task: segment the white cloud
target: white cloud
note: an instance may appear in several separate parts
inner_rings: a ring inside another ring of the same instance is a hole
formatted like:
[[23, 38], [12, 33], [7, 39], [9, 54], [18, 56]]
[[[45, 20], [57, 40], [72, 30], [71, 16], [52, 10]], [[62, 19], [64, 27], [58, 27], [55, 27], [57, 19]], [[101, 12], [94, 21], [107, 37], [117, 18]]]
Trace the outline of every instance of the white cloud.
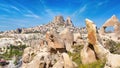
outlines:
[[81, 13], [85, 11], [87, 7], [87, 5], [84, 5], [79, 11], [79, 13]]
[[74, 17], [77, 15], [81, 14], [82, 13], [87, 9], [87, 5], [83, 5], [85, 6], [81, 7], [72, 14], [71, 16]]
[[40, 17], [40, 16], [33, 14], [26, 14], [23, 16], [35, 18], [39, 19]]
[[20, 12], [20, 9], [14, 6], [11, 6], [11, 8], [13, 8], [15, 10]]
[[[0, 9], [10, 13], [12, 13], [16, 11], [20, 13], [24, 16], [26, 17], [30, 17], [38, 19], [40, 18], [40, 16], [36, 14], [32, 11], [27, 8], [21, 4], [15, 1], [14, 1], [19, 7], [18, 9], [17, 7], [13, 5], [10, 5], [0, 4], [0, 7], [1, 5]], [[11, 9], [14, 9], [14, 11], [11, 11]], [[20, 8], [21, 8], [21, 9], [20, 10]]]
[[27, 17], [37, 18], [35, 19], [40, 19], [40, 16], [27, 9], [26, 11], [28, 12], [23, 15]]
[[108, 0], [106, 0], [104, 1], [100, 2], [96, 5], [100, 6], [108, 2]]
[[[15, 10], [19, 12], [21, 12], [19, 11], [21, 10], [16, 7], [12, 5], [0, 4], [0, 9], [9, 13], [15, 13]], [[11, 9], [15, 9], [13, 10], [11, 12]]]
[[18, 11], [24, 16], [26, 17], [30, 17], [38, 19], [40, 18], [40, 16], [36, 14], [35, 13], [24, 6], [17, 2], [15, 2], [20, 8], [21, 6], [22, 11], [16, 7], [14, 6], [11, 7]]

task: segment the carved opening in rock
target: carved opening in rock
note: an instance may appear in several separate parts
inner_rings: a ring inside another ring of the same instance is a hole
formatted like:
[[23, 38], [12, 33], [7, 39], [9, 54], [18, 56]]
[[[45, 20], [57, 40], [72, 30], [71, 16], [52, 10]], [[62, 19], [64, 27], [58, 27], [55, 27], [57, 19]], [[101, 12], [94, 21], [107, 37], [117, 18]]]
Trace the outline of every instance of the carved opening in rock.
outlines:
[[57, 52], [55, 49], [51, 48], [50, 51], [51, 53], [56, 54]]
[[42, 56], [40, 60], [40, 61], [44, 61], [44, 56]]
[[50, 35], [50, 38], [52, 42], [54, 42], [54, 38], [53, 40], [54, 36], [52, 35]]
[[52, 38], [53, 38], [53, 35], [49, 36]]
[[103, 41], [106, 41], [104, 38]]
[[18, 28], [17, 31], [17, 33], [21, 33], [22, 31], [22, 29]]
[[112, 26], [107, 27], [105, 29], [105, 33], [113, 33], [114, 31], [114, 27]]

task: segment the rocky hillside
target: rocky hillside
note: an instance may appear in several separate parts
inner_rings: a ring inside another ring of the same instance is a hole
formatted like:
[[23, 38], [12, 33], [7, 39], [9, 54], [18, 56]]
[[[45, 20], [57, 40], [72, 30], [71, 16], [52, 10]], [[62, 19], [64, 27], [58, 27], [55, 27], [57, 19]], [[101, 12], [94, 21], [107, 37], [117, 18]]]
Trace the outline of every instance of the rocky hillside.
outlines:
[[21, 34], [34, 33], [47, 33], [45, 32], [50, 30], [51, 29], [55, 29], [53, 28], [57, 29], [61, 27], [73, 27], [74, 26], [69, 16], [65, 21], [64, 18], [61, 16], [55, 16], [55, 18], [53, 19], [54, 20], [45, 25], [42, 25], [30, 28], [19, 28], [15, 30], [7, 31], [3, 32], [6, 34], [6, 33], [9, 34], [7, 33], [12, 34], [20, 34], [23, 33]]
[[[120, 39], [119, 32], [120, 32], [119, 28], [120, 26], [116, 24], [118, 24], [120, 23], [116, 16], [114, 14], [111, 18], [106, 21], [100, 29], [97, 29], [97, 27], [94, 23], [94, 22], [88, 19], [85, 20], [86, 26], [87, 27], [82, 28], [78, 28], [74, 26], [69, 16], [65, 21], [64, 18], [61, 16], [56, 16], [53, 21], [45, 25], [33, 27], [31, 28], [22, 28], [14, 30], [8, 31], [6, 31], [0, 34], [0, 47], [1, 45], [0, 54], [0, 63], [2, 67], [11, 68], [57, 68], [119, 68], [120, 66]], [[106, 28], [110, 26], [113, 26], [115, 31], [110, 33], [105, 31], [105, 27]], [[2, 61], [5, 60], [4, 62]]]

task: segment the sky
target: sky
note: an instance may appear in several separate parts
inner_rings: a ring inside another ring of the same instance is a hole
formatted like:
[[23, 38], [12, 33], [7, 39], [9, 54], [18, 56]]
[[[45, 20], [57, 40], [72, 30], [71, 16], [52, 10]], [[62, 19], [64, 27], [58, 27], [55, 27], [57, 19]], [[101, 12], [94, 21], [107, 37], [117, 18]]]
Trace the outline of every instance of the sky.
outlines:
[[0, 0], [0, 31], [11, 30], [13, 30], [17, 28], [26, 28], [35, 26], [43, 24], [47, 24], [47, 23], [52, 21], [54, 17], [54, 16], [61, 15], [66, 19], [66, 17], [70, 16], [74, 25], [78, 27], [86, 26], [85, 25], [85, 19], [87, 18], [91, 20], [99, 27], [101, 27], [107, 19], [111, 17], [112, 15], [116, 15], [120, 20], [120, 4], [119, 0]]

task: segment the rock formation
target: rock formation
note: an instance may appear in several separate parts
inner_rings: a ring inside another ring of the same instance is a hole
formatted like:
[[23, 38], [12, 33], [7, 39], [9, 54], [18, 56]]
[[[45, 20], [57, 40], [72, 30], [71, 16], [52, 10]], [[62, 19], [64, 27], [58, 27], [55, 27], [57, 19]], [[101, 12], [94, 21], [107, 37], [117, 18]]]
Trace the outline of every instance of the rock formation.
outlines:
[[114, 27], [114, 31], [116, 31], [114, 32], [118, 31], [119, 28], [117, 26], [115, 27], [113, 26], [117, 25], [119, 26], [118, 23], [119, 25], [119, 20], [118, 19], [114, 14], [111, 18], [106, 21], [100, 29], [100, 33], [103, 34], [105, 33], [105, 29], [108, 27], [112, 26]]
[[33, 55], [34, 51], [31, 47], [26, 47], [28, 48], [24, 49], [24, 52], [22, 58], [23, 63], [27, 63], [31, 62], [32, 58], [32, 53]]
[[66, 22], [65, 21], [66, 26], [70, 26], [73, 27], [74, 26], [72, 22], [70, 17], [67, 17]]
[[[36, 52], [36, 49], [33, 50], [31, 47], [28, 47], [24, 50], [24, 53], [22, 58], [23, 58], [23, 64], [22, 64], [22, 68], [44, 68], [45, 67], [48, 68], [50, 64], [50, 57], [52, 57], [50, 56], [50, 51], [49, 51], [49, 48], [43, 43], [43, 45], [42, 46], [41, 45], [38, 52]], [[26, 56], [24, 56], [25, 55], [28, 54], [27, 58], [28, 57], [28, 60], [31, 57], [32, 58], [31, 61], [28, 62], [24, 62], [26, 60], [24, 59]], [[34, 53], [31, 54], [31, 52], [34, 52]], [[32, 50], [31, 49], [32, 49]], [[27, 51], [27, 52], [26, 51]], [[35, 52], [34, 51], [35, 51]]]
[[61, 48], [65, 48], [65, 46], [64, 42], [60, 37], [59, 35], [52, 31], [51, 32], [47, 32], [46, 35], [46, 40], [49, 46], [55, 49], [56, 49], [59, 48], [57, 49]]
[[94, 62], [98, 60], [97, 59], [93, 46], [89, 44], [90, 45], [86, 44], [88, 45], [84, 45], [84, 47], [81, 51], [80, 56], [81, 54], [81, 60], [83, 64], [89, 64]]
[[98, 39], [97, 34], [96, 26], [91, 20], [87, 19], [86, 20], [86, 25], [88, 33], [88, 40], [89, 44], [93, 45], [95, 52], [98, 58], [103, 60], [104, 58], [106, 61], [106, 63], [105, 68], [119, 68], [120, 66], [120, 55], [114, 54], [112, 54], [107, 50], [103, 47]]
[[62, 53], [60, 58], [57, 62], [53, 67], [54, 68], [76, 68], [76, 66], [73, 61], [72, 61], [67, 53]]
[[64, 62], [63, 58], [60, 58], [53, 66], [53, 68], [64, 68]]
[[116, 24], [120, 21], [118, 19], [114, 14], [112, 17], [105, 22], [106, 23], [102, 25], [105, 26], [114, 26], [114, 24]]
[[[118, 19], [114, 14], [113, 16], [106, 21], [100, 29], [99, 32], [101, 36], [107, 39], [110, 39], [117, 42], [120, 42], [119, 37], [120, 39], [120, 23]], [[105, 30], [106, 28], [111, 29], [108, 27], [113, 27], [113, 31], [109, 31]]]
[[[58, 52], [54, 53], [53, 54], [50, 47], [49, 49], [49, 46], [44, 43], [43, 42], [45, 41], [41, 41], [42, 46], [40, 46], [39, 51], [40, 52], [34, 52], [35, 50], [37, 49], [32, 49], [31, 47], [27, 47], [24, 51], [23, 58], [22, 56], [23, 61], [22, 68], [52, 68], [50, 67], [55, 68], [75, 68], [76, 67], [73, 61], [72, 61], [67, 53], [63, 52], [60, 53], [58, 50]], [[58, 47], [53, 47], [56, 48], [55, 50], [57, 51], [57, 48], [60, 48]], [[35, 53], [33, 55], [33, 52]]]
[[53, 23], [57, 24], [58, 25], [64, 25], [65, 24], [64, 21], [63, 16], [55, 16], [54, 21], [53, 19]]
[[120, 34], [120, 23], [118, 23], [114, 25], [114, 32], [117, 36], [118, 35]]
[[75, 68], [75, 65], [73, 63], [73, 61], [72, 61], [67, 53], [62, 53], [63, 58], [64, 62], [64, 68]]
[[[14, 30], [9, 31], [2, 34], [0, 34], [0, 47], [5, 48], [2, 46], [4, 46], [12, 44], [17, 45], [19, 44], [20, 45], [24, 43], [29, 46], [25, 49], [21, 59], [21, 64], [19, 63], [20, 65], [22, 64], [21, 68], [76, 68], [76, 66], [74, 62], [72, 61], [74, 61], [79, 64], [78, 61], [82, 61], [82, 64], [87, 64], [92, 63], [98, 60], [106, 60], [105, 67], [106, 68], [119, 68], [120, 66], [120, 55], [110, 53], [110, 51], [104, 48], [103, 41], [105, 42], [107, 40], [112, 40], [114, 35], [114, 37], [119, 37], [116, 40], [120, 39], [120, 24], [116, 16], [112, 16], [100, 29], [100, 31], [99, 33], [97, 28], [96, 30], [96, 25], [91, 20], [87, 19], [85, 20], [86, 24], [86, 27], [81, 28], [73, 27], [72, 21], [71, 20], [69, 16], [65, 22], [62, 16], [56, 16], [53, 21], [47, 24], [29, 28], [25, 28]], [[108, 26], [113, 26], [114, 28], [114, 32], [109, 34], [110, 33], [105, 33], [105, 28], [110, 27]], [[1, 54], [5, 54], [7, 51], [7, 49], [1, 49]], [[102, 33], [104, 34], [106, 35], [102, 35]], [[83, 48], [82, 50], [81, 51], [82, 46]], [[83, 45], [85, 46], [83, 47], [82, 45]], [[79, 57], [80, 55], [81, 57], [81, 58]], [[24, 34], [21, 34], [22, 33]], [[73, 44], [74, 43], [76, 44]]]
[[76, 45], [84, 45], [84, 41], [80, 32], [76, 32], [78, 33], [73, 33], [74, 39], [74, 40], [73, 44]]
[[[25, 64], [24, 63], [22, 68], [44, 68], [44, 67], [48, 68], [50, 63], [49, 54], [48, 52], [40, 52], [40, 53], [36, 55], [30, 63]], [[46, 67], [45, 65], [46, 63]]]
[[72, 32], [67, 28], [66, 28], [61, 32], [60, 33], [60, 37], [64, 40], [67, 52], [68, 51], [72, 50], [71, 49], [72, 44], [73, 46], [74, 37]]

